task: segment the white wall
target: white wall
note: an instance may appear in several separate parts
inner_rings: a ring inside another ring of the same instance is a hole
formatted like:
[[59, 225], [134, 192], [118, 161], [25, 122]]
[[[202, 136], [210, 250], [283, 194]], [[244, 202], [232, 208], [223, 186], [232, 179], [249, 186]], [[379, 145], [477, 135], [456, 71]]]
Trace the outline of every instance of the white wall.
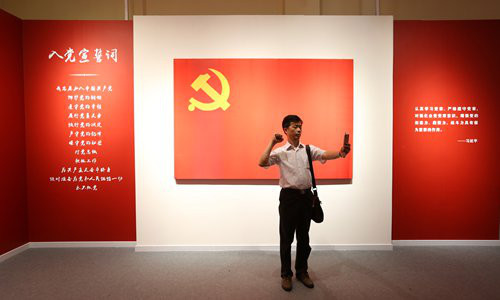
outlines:
[[205, 249], [214, 246], [239, 249], [277, 248], [279, 243], [278, 224], [278, 186], [258, 185], [177, 185], [174, 178], [173, 81], [173, 58], [354, 58], [354, 126], [355, 148], [352, 185], [323, 185], [318, 188], [324, 205], [325, 221], [321, 224], [313, 224], [310, 232], [311, 244], [338, 247], [391, 248], [392, 166], [392, 98], [393, 32], [392, 17], [275, 16], [153, 16], [136, 17], [134, 23], [135, 140], [137, 211], [137, 250], [190, 249], [195, 246]]

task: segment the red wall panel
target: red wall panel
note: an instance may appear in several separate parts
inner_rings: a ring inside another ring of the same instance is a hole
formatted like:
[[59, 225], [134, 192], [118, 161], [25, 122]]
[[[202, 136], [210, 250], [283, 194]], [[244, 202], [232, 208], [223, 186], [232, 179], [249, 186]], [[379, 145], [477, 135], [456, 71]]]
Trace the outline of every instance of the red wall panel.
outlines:
[[[500, 21], [396, 21], [394, 26], [394, 153], [393, 176], [393, 240], [446, 239], [499, 239], [500, 194], [498, 170], [500, 166], [498, 155], [499, 144], [498, 135], [500, 128], [498, 121], [500, 91], [497, 86], [500, 81]], [[431, 128], [430, 132], [417, 132]]]
[[133, 45], [132, 22], [124, 21], [24, 21], [24, 66], [26, 113], [26, 128], [28, 179], [29, 228], [30, 241], [135, 241], [135, 200], [133, 134]]
[[0, 156], [2, 160], [2, 171], [0, 177], [0, 255], [28, 242], [28, 232], [26, 186], [26, 162], [23, 90], [22, 33], [22, 21], [0, 9], [0, 56], [2, 60], [2, 67], [0, 71], [0, 99], [1, 103], [0, 116], [0, 135], [2, 142], [0, 149]]

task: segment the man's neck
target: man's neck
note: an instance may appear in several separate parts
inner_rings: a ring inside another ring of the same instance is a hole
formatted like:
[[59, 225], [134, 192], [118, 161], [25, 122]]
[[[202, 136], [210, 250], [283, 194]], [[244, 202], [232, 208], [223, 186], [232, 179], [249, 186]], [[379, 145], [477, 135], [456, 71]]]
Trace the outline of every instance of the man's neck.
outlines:
[[288, 143], [290, 144], [295, 148], [297, 148], [299, 146], [300, 142], [300, 140], [297, 140], [293, 141], [290, 139], [288, 139]]

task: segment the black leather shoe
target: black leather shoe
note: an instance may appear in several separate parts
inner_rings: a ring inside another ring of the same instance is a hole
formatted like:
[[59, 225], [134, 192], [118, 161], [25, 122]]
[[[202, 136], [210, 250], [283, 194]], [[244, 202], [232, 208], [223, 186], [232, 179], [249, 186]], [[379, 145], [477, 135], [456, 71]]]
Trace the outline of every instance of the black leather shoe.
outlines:
[[292, 277], [288, 276], [284, 277], [282, 277], [281, 284], [282, 288], [286, 291], [291, 291], [292, 289]]
[[307, 272], [299, 274], [296, 275], [298, 280], [303, 283], [306, 287], [310, 288], [314, 288], [314, 284], [310, 277], [309, 276]]

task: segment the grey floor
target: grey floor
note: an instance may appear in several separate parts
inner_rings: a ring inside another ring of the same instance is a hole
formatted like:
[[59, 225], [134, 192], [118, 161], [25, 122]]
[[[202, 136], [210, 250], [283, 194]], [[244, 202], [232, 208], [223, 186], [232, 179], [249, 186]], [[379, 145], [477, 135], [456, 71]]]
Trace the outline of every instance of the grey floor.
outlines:
[[395, 247], [393, 251], [313, 251], [309, 260], [310, 274], [317, 287], [310, 290], [294, 279], [293, 291], [287, 293], [280, 288], [279, 252], [136, 252], [132, 249], [109, 248], [77, 249], [31, 249], [0, 263], [0, 299], [230, 299], [336, 299], [500, 299], [500, 247]]

